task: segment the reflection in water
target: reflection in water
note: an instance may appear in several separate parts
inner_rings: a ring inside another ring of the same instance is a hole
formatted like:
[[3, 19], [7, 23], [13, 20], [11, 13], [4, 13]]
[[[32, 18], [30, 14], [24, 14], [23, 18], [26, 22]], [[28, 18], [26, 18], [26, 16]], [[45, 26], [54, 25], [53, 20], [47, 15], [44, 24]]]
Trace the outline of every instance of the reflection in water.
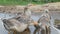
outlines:
[[37, 29], [35, 29], [34, 34], [46, 34], [44, 33], [48, 34], [51, 34], [50, 28], [46, 28], [46, 30], [39, 28]]
[[12, 34], [16, 33], [14, 34], [31, 34], [30, 29], [28, 28], [22, 32], [15, 32]]
[[40, 34], [41, 30], [40, 28], [36, 29], [35, 29], [33, 34]]

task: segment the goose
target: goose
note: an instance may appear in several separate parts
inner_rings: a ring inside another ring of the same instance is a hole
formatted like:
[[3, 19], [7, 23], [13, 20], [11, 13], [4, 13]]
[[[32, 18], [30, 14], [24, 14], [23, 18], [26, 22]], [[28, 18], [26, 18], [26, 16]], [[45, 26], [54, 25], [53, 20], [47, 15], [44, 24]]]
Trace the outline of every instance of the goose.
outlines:
[[[41, 33], [44, 34], [50, 34], [50, 25], [49, 27], [50, 23], [51, 17], [49, 14], [49, 10], [47, 9], [46, 8], [43, 14], [42, 14], [38, 21], [39, 25], [41, 29]], [[44, 32], [43, 33], [43, 31], [44, 31]]]
[[30, 25], [35, 25], [34, 19], [33, 21], [30, 17], [31, 15], [31, 13], [29, 9], [25, 7], [24, 12], [24, 14], [22, 15], [18, 15], [12, 18], [8, 19], [1, 19], [5, 28], [9, 33], [7, 34], [10, 34], [10, 32], [14, 32], [12, 33], [18, 32], [22, 32], [27, 29]]

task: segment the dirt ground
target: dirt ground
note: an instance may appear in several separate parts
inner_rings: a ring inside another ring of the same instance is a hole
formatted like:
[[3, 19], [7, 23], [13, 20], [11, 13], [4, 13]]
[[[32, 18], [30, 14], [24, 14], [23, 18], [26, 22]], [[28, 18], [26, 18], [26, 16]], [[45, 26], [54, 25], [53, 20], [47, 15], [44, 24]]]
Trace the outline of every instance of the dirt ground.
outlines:
[[[46, 10], [44, 9], [49, 9], [51, 11], [60, 11], [60, 2], [55, 2], [57, 3], [51, 3], [40, 5], [38, 5], [30, 4], [29, 9], [34, 12], [40, 12]], [[24, 9], [25, 6], [17, 5], [19, 6], [0, 6], [0, 13], [13, 13], [11, 14], [23, 13]]]

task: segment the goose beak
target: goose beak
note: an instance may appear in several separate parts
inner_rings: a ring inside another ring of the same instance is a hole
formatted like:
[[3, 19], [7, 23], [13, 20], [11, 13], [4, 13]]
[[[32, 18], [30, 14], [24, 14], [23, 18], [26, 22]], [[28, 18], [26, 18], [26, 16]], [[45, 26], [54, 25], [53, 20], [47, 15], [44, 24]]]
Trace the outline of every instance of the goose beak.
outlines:
[[31, 25], [38, 25], [38, 23], [34, 21], [35, 22], [28, 24]]
[[38, 25], [38, 22], [34, 21], [34, 25]]
[[40, 28], [41, 24], [35, 21], [34, 20], [34, 25], [36, 29]]

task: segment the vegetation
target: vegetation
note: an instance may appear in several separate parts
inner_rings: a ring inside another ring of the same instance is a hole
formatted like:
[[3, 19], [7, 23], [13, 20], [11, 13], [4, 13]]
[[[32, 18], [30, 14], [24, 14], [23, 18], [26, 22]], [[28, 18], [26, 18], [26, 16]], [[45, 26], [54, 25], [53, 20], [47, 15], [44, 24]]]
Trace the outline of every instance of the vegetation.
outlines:
[[55, 20], [55, 25], [56, 25], [60, 24], [60, 20], [56, 19]]
[[37, 4], [41, 4], [53, 2], [59, 2], [60, 0], [0, 0], [0, 5], [25, 5], [29, 3]]

